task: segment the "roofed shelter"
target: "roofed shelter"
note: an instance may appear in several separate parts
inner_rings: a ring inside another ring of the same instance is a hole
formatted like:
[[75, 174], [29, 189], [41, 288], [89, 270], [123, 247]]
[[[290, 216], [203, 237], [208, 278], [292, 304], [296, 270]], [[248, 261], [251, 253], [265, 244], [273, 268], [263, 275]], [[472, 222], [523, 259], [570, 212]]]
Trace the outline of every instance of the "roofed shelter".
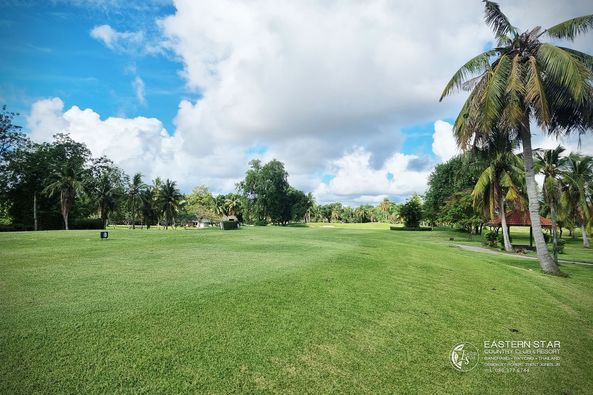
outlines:
[[[530, 247], [533, 247], [533, 234], [529, 212], [526, 210], [520, 210], [516, 209], [509, 212], [505, 215], [507, 226], [510, 236], [510, 226], [530, 226]], [[551, 228], [552, 224], [550, 220], [544, 217], [540, 216], [540, 223], [542, 227], [547, 228]], [[501, 217], [499, 216], [492, 220], [487, 223], [488, 225], [497, 227], [501, 227]]]

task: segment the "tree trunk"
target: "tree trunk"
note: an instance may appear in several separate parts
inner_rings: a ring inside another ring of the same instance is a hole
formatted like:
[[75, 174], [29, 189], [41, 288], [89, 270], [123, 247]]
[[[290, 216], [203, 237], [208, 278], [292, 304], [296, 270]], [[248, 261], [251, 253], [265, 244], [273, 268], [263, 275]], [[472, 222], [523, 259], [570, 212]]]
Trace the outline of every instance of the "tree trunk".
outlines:
[[550, 209], [552, 224], [552, 230], [553, 252], [553, 258], [556, 264], [558, 263], [558, 244], [557, 225], [557, 221], [556, 206], [554, 201], [550, 201]]
[[500, 210], [501, 225], [503, 234], [504, 248], [506, 252], [512, 252], [513, 250], [512, 246], [508, 232], [508, 228], [506, 220], [506, 213], [505, 208], [504, 195], [500, 192], [500, 200], [499, 204]]
[[69, 230], [68, 221], [68, 197], [62, 190], [61, 195], [61, 208], [63, 220], [64, 222], [65, 230]]
[[588, 248], [590, 247], [589, 241], [587, 237], [586, 229], [584, 223], [581, 223], [581, 228], [583, 243], [583, 247]]
[[531, 136], [529, 126], [529, 121], [527, 118], [524, 122], [521, 133], [523, 149], [523, 155], [527, 190], [529, 206], [529, 212], [532, 226], [535, 245], [541, 268], [545, 273], [555, 274], [559, 274], [560, 270], [549, 253], [545, 242], [540, 221], [539, 208], [539, 200], [538, 191], [533, 166], [533, 156], [531, 142]]
[[33, 202], [33, 212], [34, 226], [34, 230], [37, 231], [38, 229], [37, 207], [37, 193], [38, 192], [34, 191]]
[[132, 202], [132, 229], [135, 229], [136, 209], [135, 211], [135, 202]]

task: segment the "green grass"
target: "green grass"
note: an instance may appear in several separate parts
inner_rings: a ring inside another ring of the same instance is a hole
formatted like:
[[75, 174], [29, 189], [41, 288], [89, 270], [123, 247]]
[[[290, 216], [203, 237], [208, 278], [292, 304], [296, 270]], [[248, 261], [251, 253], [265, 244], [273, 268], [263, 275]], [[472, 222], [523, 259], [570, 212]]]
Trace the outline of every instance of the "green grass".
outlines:
[[[234, 392], [257, 393], [590, 393], [593, 385], [593, 268], [569, 264], [562, 267], [571, 277], [561, 278], [541, 274], [535, 261], [462, 251], [450, 245], [450, 232], [394, 232], [377, 224], [348, 227], [246, 227], [238, 231], [201, 230], [151, 231], [111, 230], [109, 240], [101, 241], [97, 231], [0, 233], [0, 393], [227, 393]], [[561, 340], [563, 364], [558, 368], [534, 368], [528, 373], [489, 373], [480, 368], [464, 374], [453, 370], [448, 359], [452, 345], [465, 341], [480, 346], [484, 340]]]

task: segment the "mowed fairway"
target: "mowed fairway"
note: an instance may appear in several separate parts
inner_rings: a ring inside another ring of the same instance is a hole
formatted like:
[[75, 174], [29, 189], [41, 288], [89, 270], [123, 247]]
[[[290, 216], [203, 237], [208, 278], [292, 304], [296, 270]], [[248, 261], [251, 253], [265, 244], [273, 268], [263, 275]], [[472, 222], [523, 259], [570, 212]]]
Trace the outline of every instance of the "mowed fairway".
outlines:
[[[215, 229], [178, 231], [112, 230], [108, 241], [99, 240], [98, 231], [0, 233], [0, 393], [238, 393], [591, 393], [593, 388], [593, 266], [563, 265], [570, 278], [557, 278], [540, 274], [536, 261], [463, 251], [452, 246], [447, 232], [395, 232], [379, 229], [265, 227], [223, 232]], [[561, 367], [532, 369], [527, 373], [488, 373], [481, 366], [465, 374], [454, 370], [449, 360], [450, 349], [457, 343], [469, 342], [480, 347], [485, 340], [561, 340]]]

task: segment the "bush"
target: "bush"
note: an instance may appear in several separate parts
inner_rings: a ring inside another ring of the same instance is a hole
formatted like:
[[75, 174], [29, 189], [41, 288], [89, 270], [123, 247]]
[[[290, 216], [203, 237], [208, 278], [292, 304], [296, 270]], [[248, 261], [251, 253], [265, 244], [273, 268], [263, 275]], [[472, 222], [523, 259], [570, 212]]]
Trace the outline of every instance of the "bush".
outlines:
[[99, 218], [84, 218], [80, 219], [74, 219], [69, 222], [69, 229], [80, 229], [78, 230], [87, 229], [104, 229], [102, 220]]
[[220, 224], [220, 228], [223, 230], [234, 230], [239, 228], [239, 222], [237, 221], [221, 221]]
[[[500, 244], [501, 249], [504, 249], [504, 236], [502, 230], [502, 228], [498, 235], [497, 239], [499, 246]], [[512, 244], [512, 238], [509, 234], [509, 240]]]
[[492, 230], [488, 230], [484, 232], [483, 236], [484, 240], [483, 243], [488, 246], [492, 247], [496, 247], [496, 246], [498, 242], [498, 236], [496, 232]]
[[418, 227], [420, 226], [414, 227], [405, 227], [407, 226], [401, 227], [392, 226], [391, 225], [390, 230], [399, 231], [432, 231], [432, 227]]
[[564, 254], [564, 250], [566, 242], [564, 239], [558, 239], [557, 242], [557, 252], [560, 254]]

